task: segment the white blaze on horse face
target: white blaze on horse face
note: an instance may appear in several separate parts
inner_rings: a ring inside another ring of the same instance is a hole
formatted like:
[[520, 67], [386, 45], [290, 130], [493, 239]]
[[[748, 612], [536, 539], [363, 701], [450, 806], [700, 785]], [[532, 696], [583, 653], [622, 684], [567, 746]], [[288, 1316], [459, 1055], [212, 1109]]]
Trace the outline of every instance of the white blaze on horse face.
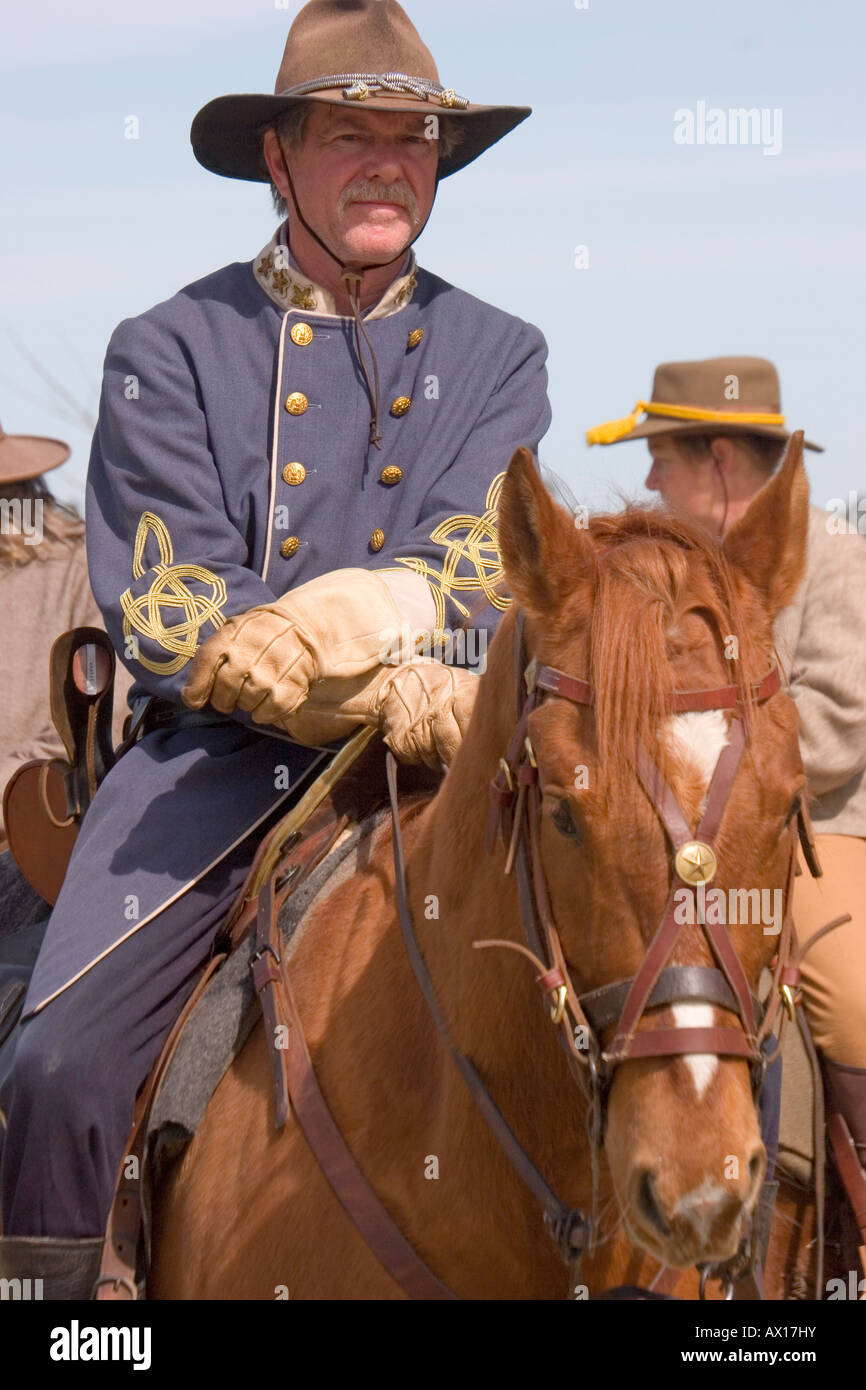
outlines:
[[[712, 1006], [704, 1003], [690, 1002], [682, 1002], [672, 1006], [675, 1026], [679, 1028], [709, 1028], [715, 1026], [715, 1012]], [[686, 1063], [692, 1076], [698, 1101], [701, 1100], [717, 1068], [718, 1062], [717, 1055], [710, 1053], [684, 1054], [682, 1061]]]
[[669, 736], [673, 751], [680, 754], [694, 769], [695, 773], [700, 779], [706, 793], [721, 752], [728, 742], [728, 723], [723, 710], [709, 710], [698, 712], [688, 712], [672, 717], [669, 723]]
[[[728, 726], [725, 714], [721, 709], [697, 712], [687, 712], [673, 717], [669, 724], [669, 736], [674, 749], [694, 768], [704, 788], [704, 802], [714, 770], [723, 749], [728, 743]], [[701, 1003], [682, 1002], [672, 1007], [676, 1027], [713, 1027], [715, 1022], [715, 1011], [711, 1006]], [[714, 1054], [686, 1054], [683, 1058], [692, 1076], [698, 1101], [702, 1098], [718, 1066], [718, 1057]]]

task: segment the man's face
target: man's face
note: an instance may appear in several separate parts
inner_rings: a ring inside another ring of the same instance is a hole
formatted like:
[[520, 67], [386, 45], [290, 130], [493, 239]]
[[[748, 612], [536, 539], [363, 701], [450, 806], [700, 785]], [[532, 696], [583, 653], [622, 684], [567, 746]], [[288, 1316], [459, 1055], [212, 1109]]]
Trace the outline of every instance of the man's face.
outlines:
[[312, 103], [299, 149], [285, 151], [301, 209], [307, 221], [343, 260], [384, 265], [396, 258], [417, 233], [428, 216], [435, 196], [439, 141], [426, 137], [424, 116], [404, 113], [345, 111], [327, 104]]
[[667, 435], [658, 435], [647, 441], [653, 464], [644, 484], [648, 490], [659, 492], [664, 502], [671, 510], [707, 525], [712, 525], [718, 486], [713, 459], [709, 457], [694, 459], [680, 454], [672, 437]]

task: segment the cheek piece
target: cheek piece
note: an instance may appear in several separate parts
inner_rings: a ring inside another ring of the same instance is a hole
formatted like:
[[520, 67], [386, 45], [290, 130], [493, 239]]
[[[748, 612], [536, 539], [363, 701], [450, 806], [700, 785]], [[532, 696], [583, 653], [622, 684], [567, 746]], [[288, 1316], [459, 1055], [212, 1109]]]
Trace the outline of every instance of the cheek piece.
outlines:
[[[361, 315], [361, 285], [364, 272], [378, 267], [374, 263], [366, 264], [343, 261], [327, 244], [317, 231], [309, 224], [301, 209], [282, 142], [277, 137], [283, 168], [298, 219], [306, 231], [338, 266], [351, 304], [354, 322], [356, 355], [364, 378], [371, 407], [370, 443], [381, 451], [380, 406], [380, 385], [378, 364], [373, 346]], [[401, 255], [419, 238], [425, 229], [434, 205], [440, 178], [437, 167], [436, 185], [430, 210], [421, 227], [402, 249]], [[362, 349], [362, 339], [368, 351], [371, 365], [369, 369]]]

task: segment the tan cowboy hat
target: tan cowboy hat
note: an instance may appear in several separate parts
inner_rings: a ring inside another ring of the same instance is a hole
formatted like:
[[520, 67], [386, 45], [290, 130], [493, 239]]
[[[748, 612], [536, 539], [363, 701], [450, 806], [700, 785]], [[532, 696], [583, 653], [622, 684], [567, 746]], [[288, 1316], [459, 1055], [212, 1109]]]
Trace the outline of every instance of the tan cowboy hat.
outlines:
[[39, 476], [63, 464], [70, 457], [70, 447], [65, 443], [55, 439], [32, 436], [6, 435], [0, 424], [0, 484], [25, 481]]
[[[769, 360], [753, 357], [721, 357], [706, 360], [660, 364], [655, 373], [650, 401], [638, 401], [631, 415], [599, 425], [587, 431], [587, 443], [605, 445], [670, 433], [687, 434], [755, 434], [785, 441], [791, 436], [781, 412], [781, 394], [776, 367]], [[823, 447], [806, 441], [804, 447], [823, 453]], [[645, 412], [648, 418], [639, 423], [640, 414]]]
[[262, 155], [262, 133], [276, 118], [298, 101], [316, 101], [338, 106], [459, 118], [463, 139], [450, 155], [439, 160], [439, 178], [446, 177], [469, 164], [531, 114], [531, 108], [474, 105], [452, 90], [441, 86], [436, 64], [404, 10], [395, 0], [312, 0], [299, 11], [290, 29], [273, 95], [228, 95], [214, 99], [198, 112], [191, 127], [191, 140], [196, 159], [210, 171], [229, 177], [268, 182], [270, 177]]

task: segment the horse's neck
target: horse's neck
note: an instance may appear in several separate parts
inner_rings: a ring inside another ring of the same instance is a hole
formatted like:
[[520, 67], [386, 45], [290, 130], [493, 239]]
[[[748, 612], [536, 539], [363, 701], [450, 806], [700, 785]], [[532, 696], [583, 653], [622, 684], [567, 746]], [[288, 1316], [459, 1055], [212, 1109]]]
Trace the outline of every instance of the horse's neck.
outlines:
[[[431, 972], [452, 1013], [460, 1018], [462, 1043], [484, 1050], [489, 1044], [490, 1011], [513, 976], [516, 954], [490, 951], [474, 950], [474, 941], [500, 937], [522, 942], [516, 879], [504, 875], [504, 852], [499, 842], [491, 853], [486, 848], [490, 783], [515, 725], [511, 621], [507, 620], [491, 649], [489, 669], [481, 679], [470, 727], [435, 798], [423, 814], [407, 860], [409, 894], [419, 939]], [[526, 1061], [526, 1040], [516, 1045]], [[529, 966], [521, 965], [529, 978]]]

